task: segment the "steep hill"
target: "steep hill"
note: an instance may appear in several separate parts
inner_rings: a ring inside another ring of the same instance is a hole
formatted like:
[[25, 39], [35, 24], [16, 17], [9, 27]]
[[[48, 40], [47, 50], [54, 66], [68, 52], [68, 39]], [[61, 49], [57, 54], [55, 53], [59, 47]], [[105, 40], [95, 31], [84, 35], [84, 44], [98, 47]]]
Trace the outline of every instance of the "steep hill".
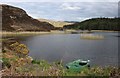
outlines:
[[38, 19], [39, 21], [48, 22], [54, 26], [55, 27], [63, 27], [65, 25], [69, 25], [74, 23], [70, 23], [62, 21], [57, 21], [45, 19], [40, 19], [42, 18]]
[[28, 15], [23, 9], [17, 7], [9, 6], [11, 5], [7, 5], [1, 4], [3, 5], [0, 5], [1, 8], [2, 6], [2, 30], [5, 31], [51, 31], [49, 30], [54, 29], [54, 26], [49, 23], [45, 22], [42, 22], [35, 19]]
[[88, 30], [118, 30], [116, 31], [120, 30], [119, 27], [120, 23], [119, 25], [120, 19], [120, 18], [94, 18], [90, 19], [80, 22], [69, 25], [64, 25], [64, 29], [75, 29]]

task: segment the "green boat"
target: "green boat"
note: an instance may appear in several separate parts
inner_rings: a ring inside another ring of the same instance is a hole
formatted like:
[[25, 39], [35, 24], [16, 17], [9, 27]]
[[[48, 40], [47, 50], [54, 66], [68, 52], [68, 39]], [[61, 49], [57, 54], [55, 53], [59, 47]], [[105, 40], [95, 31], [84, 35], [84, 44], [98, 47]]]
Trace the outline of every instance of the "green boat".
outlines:
[[90, 68], [90, 60], [85, 61], [80, 59], [77, 60], [69, 63], [67, 65], [66, 63], [66, 68], [71, 71], [81, 72], [79, 71], [83, 70], [87, 68]]

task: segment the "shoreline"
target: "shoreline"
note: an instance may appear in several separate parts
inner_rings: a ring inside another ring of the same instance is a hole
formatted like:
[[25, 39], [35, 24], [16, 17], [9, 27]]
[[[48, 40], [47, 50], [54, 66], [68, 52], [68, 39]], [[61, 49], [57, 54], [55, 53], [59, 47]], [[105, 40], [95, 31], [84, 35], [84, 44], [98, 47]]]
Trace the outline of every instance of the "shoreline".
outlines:
[[[14, 35], [37, 35], [50, 34], [63, 34], [70, 33], [74, 31], [78, 32], [76, 31], [78, 30], [71, 30], [61, 31], [57, 30], [53, 30], [49, 32], [36, 32], [32, 31], [32, 32], [27, 31], [19, 32], [11, 32], [7, 31], [9, 32], [5, 31], [0, 32], [0, 34], [1, 36], [8, 35], [8, 36], [11, 35], [9, 36]], [[114, 32], [112, 33], [116, 32], [117, 33], [118, 32], [119, 34], [120, 31], [113, 31], [99, 30], [92, 30], [89, 32]], [[86, 31], [88, 30], [83, 30]]]
[[[88, 32], [120, 32], [120, 31], [116, 31], [108, 30], [92, 30]], [[89, 30], [77, 30], [71, 29], [67, 29], [64, 31], [68, 32], [81, 31], [86, 31], [87, 32]]]
[[35, 35], [39, 34], [37, 35], [42, 34], [64, 34], [66, 32], [62, 31], [54, 30], [56, 31], [44, 32], [33, 32], [35, 31], [29, 32], [28, 31], [26, 32], [27, 31], [21, 32], [10, 32], [8, 31], [9, 32], [6, 31], [0, 32], [0, 35]]
[[35, 35], [39, 35], [50, 34], [50, 32], [8, 32], [2, 31], [4, 32], [0, 32], [1, 37], [8, 36], [26, 36]]
[[1, 35], [5, 35], [16, 34], [47, 34], [51, 32], [8, 32], [2, 31], [4, 32], [0, 32]]
[[116, 31], [104, 30], [91, 30], [91, 32], [118, 32], [119, 34], [120, 31]]

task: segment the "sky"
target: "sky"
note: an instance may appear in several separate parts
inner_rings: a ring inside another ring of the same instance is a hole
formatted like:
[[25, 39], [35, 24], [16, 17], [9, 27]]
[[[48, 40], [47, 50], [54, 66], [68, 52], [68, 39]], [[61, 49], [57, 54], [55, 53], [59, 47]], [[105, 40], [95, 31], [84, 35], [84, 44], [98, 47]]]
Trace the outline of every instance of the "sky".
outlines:
[[120, 0], [33, 0], [35, 1], [31, 0], [1, 0], [1, 2], [118, 2]]
[[101, 2], [97, 0], [84, 0], [84, 3], [83, 0], [79, 0], [75, 1], [77, 0], [72, 1], [72, 0], [65, 1], [65, 0], [64, 1], [60, 0], [62, 1], [56, 0], [58, 1], [51, 0], [53, 1], [48, 0], [50, 1], [46, 1], [44, 0], [42, 3], [42, 0], [37, 2], [36, 0], [34, 2], [28, 1], [27, 3], [27, 0], [26, 1], [25, 3], [24, 1], [18, 2], [14, 2], [10, 0], [3, 0], [5, 1], [1, 1], [1, 3], [7, 4], [21, 8], [25, 10], [29, 16], [33, 17], [34, 18], [38, 18], [36, 19], [41, 18], [48, 19], [60, 21], [81, 21], [92, 18], [104, 17], [108, 17], [110, 18], [114, 17], [118, 17], [118, 4], [117, 0], [101, 0]]

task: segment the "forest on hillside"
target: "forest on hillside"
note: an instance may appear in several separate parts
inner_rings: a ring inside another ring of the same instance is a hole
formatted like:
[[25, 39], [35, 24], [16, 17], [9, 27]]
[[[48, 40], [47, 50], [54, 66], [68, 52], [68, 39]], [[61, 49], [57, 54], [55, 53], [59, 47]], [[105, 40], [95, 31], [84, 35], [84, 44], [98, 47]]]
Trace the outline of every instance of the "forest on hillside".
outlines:
[[84, 20], [86, 21], [79, 22], [69, 25], [64, 25], [64, 29], [75, 29], [88, 30], [108, 30], [119, 31], [120, 30], [119, 27], [120, 23], [119, 25], [120, 19], [120, 18], [91, 18], [93, 19]]

